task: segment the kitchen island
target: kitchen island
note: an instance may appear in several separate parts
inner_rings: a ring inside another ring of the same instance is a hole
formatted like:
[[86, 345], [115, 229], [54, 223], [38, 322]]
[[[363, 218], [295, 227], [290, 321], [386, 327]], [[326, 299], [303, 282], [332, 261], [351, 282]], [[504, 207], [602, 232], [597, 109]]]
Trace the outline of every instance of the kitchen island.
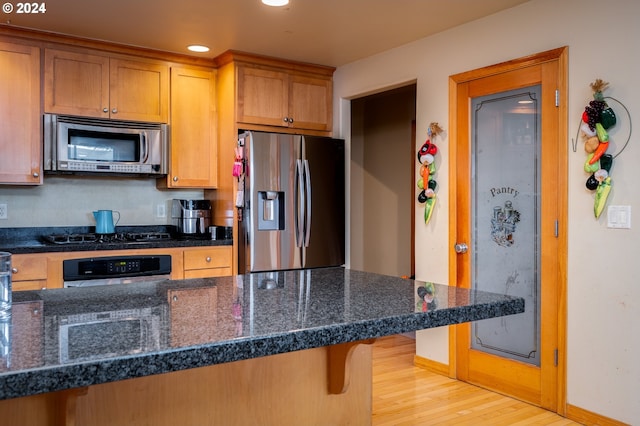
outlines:
[[369, 424], [371, 420], [371, 344], [376, 337], [524, 312], [524, 299], [337, 268], [261, 273], [230, 277], [169, 281], [89, 288], [15, 292], [13, 314], [8, 333], [9, 344], [0, 369], [0, 418], [11, 424], [151, 425], [252, 424]]

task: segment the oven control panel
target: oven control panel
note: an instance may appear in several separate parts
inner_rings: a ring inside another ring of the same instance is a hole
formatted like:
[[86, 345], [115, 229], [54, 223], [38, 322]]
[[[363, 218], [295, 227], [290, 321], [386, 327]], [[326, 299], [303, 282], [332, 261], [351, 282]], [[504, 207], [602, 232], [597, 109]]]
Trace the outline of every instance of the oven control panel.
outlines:
[[123, 278], [150, 275], [165, 275], [171, 273], [171, 255], [158, 255], [152, 256], [140, 255], [138, 256], [129, 256], [107, 257], [72, 259], [63, 261], [63, 277], [64, 281], [110, 278]]

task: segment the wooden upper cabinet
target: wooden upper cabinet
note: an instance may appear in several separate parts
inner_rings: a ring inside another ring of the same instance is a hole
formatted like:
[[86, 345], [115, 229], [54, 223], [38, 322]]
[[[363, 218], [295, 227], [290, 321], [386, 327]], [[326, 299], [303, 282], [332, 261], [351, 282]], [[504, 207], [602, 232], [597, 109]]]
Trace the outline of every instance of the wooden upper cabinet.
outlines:
[[331, 131], [332, 127], [332, 93], [333, 87], [331, 78], [321, 78], [295, 74], [290, 76], [289, 95], [290, 118], [292, 119], [291, 127], [297, 128], [327, 131]]
[[40, 88], [40, 49], [33, 46], [19, 44], [0, 42], [0, 122], [2, 126], [0, 133], [0, 183], [37, 185], [42, 183], [41, 125]]
[[171, 126], [169, 171], [167, 179], [167, 186], [173, 188], [215, 188], [217, 184], [217, 139], [216, 116], [216, 75], [215, 70], [183, 67], [173, 67], [171, 71]]
[[245, 66], [238, 66], [237, 107], [238, 122], [277, 126], [288, 126], [289, 107], [288, 84], [288, 73]]
[[150, 122], [168, 122], [169, 91], [169, 69], [167, 65], [156, 63], [150, 63], [131, 60], [111, 59], [110, 64], [110, 94], [111, 118]]
[[44, 92], [44, 111], [50, 113], [84, 116], [103, 118], [109, 118], [109, 57], [56, 50], [45, 49]]
[[90, 54], [50, 49], [45, 49], [44, 81], [44, 112], [71, 115], [148, 122], [168, 122], [169, 71], [168, 66], [162, 63], [148, 62], [131, 59], [113, 58], [98, 54]]
[[237, 122], [300, 129], [330, 131], [332, 127], [332, 78], [328, 76], [320, 76], [294, 71], [251, 66], [243, 64], [238, 67], [237, 86]]

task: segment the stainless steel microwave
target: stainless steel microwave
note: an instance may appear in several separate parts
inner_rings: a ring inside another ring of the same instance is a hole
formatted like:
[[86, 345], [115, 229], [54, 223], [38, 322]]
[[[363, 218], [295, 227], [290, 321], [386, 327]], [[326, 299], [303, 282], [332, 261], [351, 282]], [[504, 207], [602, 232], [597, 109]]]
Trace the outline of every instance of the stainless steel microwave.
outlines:
[[166, 124], [131, 122], [49, 114], [44, 114], [44, 171], [52, 173], [90, 173], [132, 175], [167, 175], [168, 130]]

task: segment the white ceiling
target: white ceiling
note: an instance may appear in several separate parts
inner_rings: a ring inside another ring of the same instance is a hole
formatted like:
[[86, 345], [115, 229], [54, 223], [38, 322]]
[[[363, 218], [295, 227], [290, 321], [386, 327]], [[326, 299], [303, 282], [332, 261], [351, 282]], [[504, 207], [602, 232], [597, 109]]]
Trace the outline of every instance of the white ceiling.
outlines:
[[46, 12], [37, 14], [16, 14], [17, 2], [12, 2], [15, 11], [3, 14], [3, 24], [42, 30], [186, 54], [186, 45], [195, 43], [208, 45], [212, 51], [197, 56], [214, 57], [228, 49], [232, 49], [318, 64], [338, 66], [378, 53], [523, 3], [528, 0], [291, 0], [288, 6], [273, 8], [262, 5], [259, 0], [50, 0], [45, 3]]

